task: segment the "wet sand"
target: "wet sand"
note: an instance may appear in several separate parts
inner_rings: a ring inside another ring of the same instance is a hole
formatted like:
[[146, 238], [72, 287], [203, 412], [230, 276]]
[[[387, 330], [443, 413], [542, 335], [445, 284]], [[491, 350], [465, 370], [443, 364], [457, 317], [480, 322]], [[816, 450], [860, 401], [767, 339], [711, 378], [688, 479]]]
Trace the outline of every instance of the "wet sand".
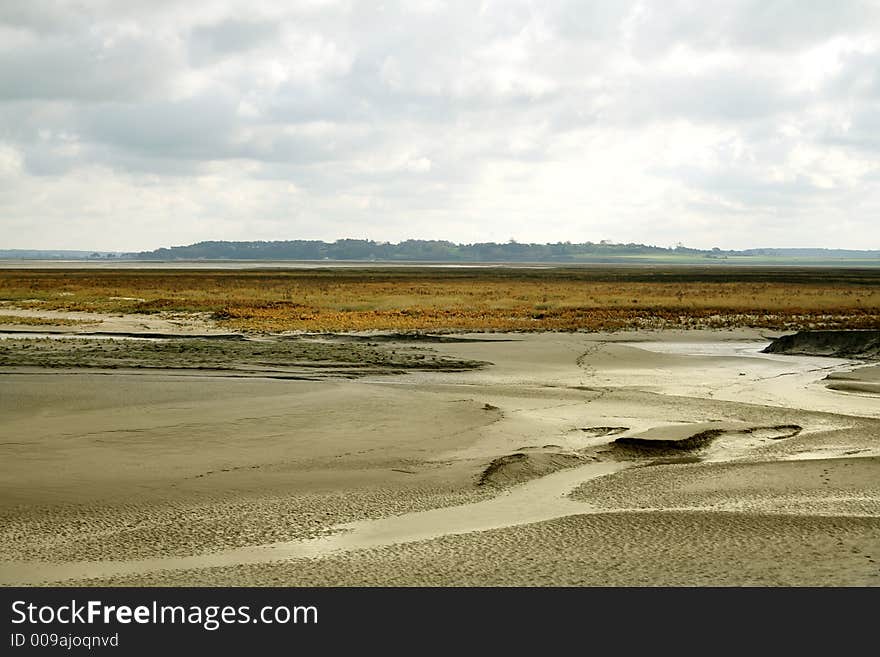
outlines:
[[[435, 358], [490, 362], [488, 367], [456, 371], [362, 372], [357, 378], [308, 381], [232, 377], [223, 372], [130, 371], [4, 367], [0, 375], [0, 584], [291, 585], [875, 585], [880, 583], [880, 411], [875, 396], [828, 388], [828, 382], [869, 370], [860, 361], [760, 353], [770, 340], [755, 330], [595, 334], [492, 334], [468, 336], [474, 341], [421, 343]], [[679, 440], [710, 430], [713, 439], [691, 450], [640, 449], [620, 438]], [[381, 341], [381, 349], [407, 350], [411, 342]]]

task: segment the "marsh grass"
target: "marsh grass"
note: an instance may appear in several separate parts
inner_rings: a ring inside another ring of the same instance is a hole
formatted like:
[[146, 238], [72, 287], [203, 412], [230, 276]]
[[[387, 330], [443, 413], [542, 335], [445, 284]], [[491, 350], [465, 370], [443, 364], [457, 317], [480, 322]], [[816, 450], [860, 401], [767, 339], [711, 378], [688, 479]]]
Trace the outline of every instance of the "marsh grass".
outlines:
[[20, 308], [143, 314], [166, 313], [207, 313], [226, 328], [246, 331], [467, 330], [475, 331], [534, 330], [610, 330], [648, 328], [728, 328], [746, 326], [780, 329], [880, 327], [880, 270], [713, 267], [626, 268], [446, 270], [419, 268], [342, 270], [234, 271], [80, 270], [0, 271], [0, 300]]

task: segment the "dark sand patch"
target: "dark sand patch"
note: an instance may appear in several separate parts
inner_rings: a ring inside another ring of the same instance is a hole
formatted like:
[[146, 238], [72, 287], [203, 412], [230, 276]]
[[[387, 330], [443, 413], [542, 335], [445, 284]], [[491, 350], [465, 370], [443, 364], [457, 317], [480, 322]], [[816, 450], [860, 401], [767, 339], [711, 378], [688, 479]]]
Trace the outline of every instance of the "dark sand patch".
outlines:
[[629, 430], [629, 427], [584, 427], [576, 429], [587, 436], [596, 438], [601, 437], [617, 435]]
[[726, 427], [702, 429], [695, 432], [693, 428], [688, 426], [678, 426], [652, 429], [639, 435], [617, 438], [614, 442], [615, 446], [621, 446], [631, 450], [647, 452], [692, 451], [704, 448], [720, 437], [750, 436], [761, 439], [779, 440], [796, 436], [802, 431], [802, 427], [793, 424], [761, 427], [749, 427], [738, 429]]
[[[5, 328], [0, 331], [0, 336], [24, 339], [30, 337], [39, 340], [41, 335], [74, 336], [78, 338], [91, 338], [114, 339], [132, 338], [156, 340], [220, 340], [235, 341], [248, 339], [243, 334], [235, 333], [175, 333], [144, 331], [78, 331], [74, 333], [70, 331], [46, 329], [42, 328], [38, 331], [31, 328]], [[61, 323], [66, 320], [56, 320]], [[95, 322], [82, 322], [91, 324]]]
[[494, 459], [481, 473], [478, 480], [478, 486], [489, 486], [502, 488], [522, 483], [532, 479], [544, 476], [562, 469], [582, 465], [587, 462], [588, 458], [578, 454], [547, 451], [531, 451], [527, 453], [519, 452], [507, 455]]
[[[145, 340], [63, 338], [29, 338], [0, 340], [0, 367], [21, 367], [111, 369], [124, 368], [167, 369], [220, 372], [251, 372], [273, 374], [296, 374], [305, 371], [312, 376], [319, 374], [350, 376], [390, 372], [429, 370], [438, 371], [459, 371], [481, 367], [486, 363], [443, 356], [427, 350], [363, 344], [280, 340], [246, 340], [239, 335]], [[157, 337], [150, 333], [135, 334], [141, 338]]]
[[801, 331], [797, 333], [777, 338], [762, 351], [766, 353], [790, 354], [873, 360], [880, 359], [880, 330], [824, 330], [822, 331]]

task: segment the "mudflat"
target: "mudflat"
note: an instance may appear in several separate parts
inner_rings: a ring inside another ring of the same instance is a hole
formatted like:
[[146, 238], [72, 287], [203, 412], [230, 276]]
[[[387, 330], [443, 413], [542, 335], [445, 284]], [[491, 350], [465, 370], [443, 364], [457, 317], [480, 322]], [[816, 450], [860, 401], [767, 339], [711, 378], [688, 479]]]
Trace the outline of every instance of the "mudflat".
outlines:
[[154, 337], [147, 341], [99, 336], [5, 334], [0, 375], [0, 583], [34, 585], [45, 583], [129, 585], [877, 585], [880, 581], [880, 408], [875, 395], [827, 385], [877, 371], [861, 360], [761, 352], [778, 332], [737, 330], [458, 334], [438, 337], [372, 333], [314, 336]]

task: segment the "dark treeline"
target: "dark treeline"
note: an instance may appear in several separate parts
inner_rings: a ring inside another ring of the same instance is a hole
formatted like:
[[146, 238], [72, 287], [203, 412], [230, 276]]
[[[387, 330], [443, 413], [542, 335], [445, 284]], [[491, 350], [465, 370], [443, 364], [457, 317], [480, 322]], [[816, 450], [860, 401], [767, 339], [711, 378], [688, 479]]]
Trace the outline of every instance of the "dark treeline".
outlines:
[[698, 250], [681, 247], [673, 249], [635, 244], [586, 243], [574, 244], [567, 242], [551, 244], [493, 243], [458, 244], [448, 241], [422, 240], [407, 240], [396, 244], [369, 240], [342, 239], [331, 243], [305, 240], [261, 242], [236, 242], [214, 241], [161, 249], [129, 255], [140, 259], [174, 260], [179, 259], [293, 260], [428, 261], [472, 262], [515, 261], [528, 262], [551, 261], [576, 261], [588, 256], [650, 255], [654, 256], [672, 253], [701, 254]]
[[307, 240], [230, 242], [224, 241], [208, 241], [186, 246], [162, 248], [153, 251], [125, 254], [126, 258], [153, 260], [197, 260], [201, 259], [256, 260], [326, 260], [479, 262], [563, 262], [596, 261], [604, 257], [636, 256], [653, 257], [673, 255], [724, 259], [735, 256], [788, 256], [877, 258], [880, 253], [865, 251], [845, 251], [821, 249], [755, 249], [746, 251], [702, 250], [680, 246], [669, 248], [639, 244], [591, 243], [577, 243], [563, 242], [544, 244], [510, 242], [494, 243], [457, 244], [449, 241], [425, 240], [407, 240], [396, 244], [369, 240], [343, 239], [331, 243]]

